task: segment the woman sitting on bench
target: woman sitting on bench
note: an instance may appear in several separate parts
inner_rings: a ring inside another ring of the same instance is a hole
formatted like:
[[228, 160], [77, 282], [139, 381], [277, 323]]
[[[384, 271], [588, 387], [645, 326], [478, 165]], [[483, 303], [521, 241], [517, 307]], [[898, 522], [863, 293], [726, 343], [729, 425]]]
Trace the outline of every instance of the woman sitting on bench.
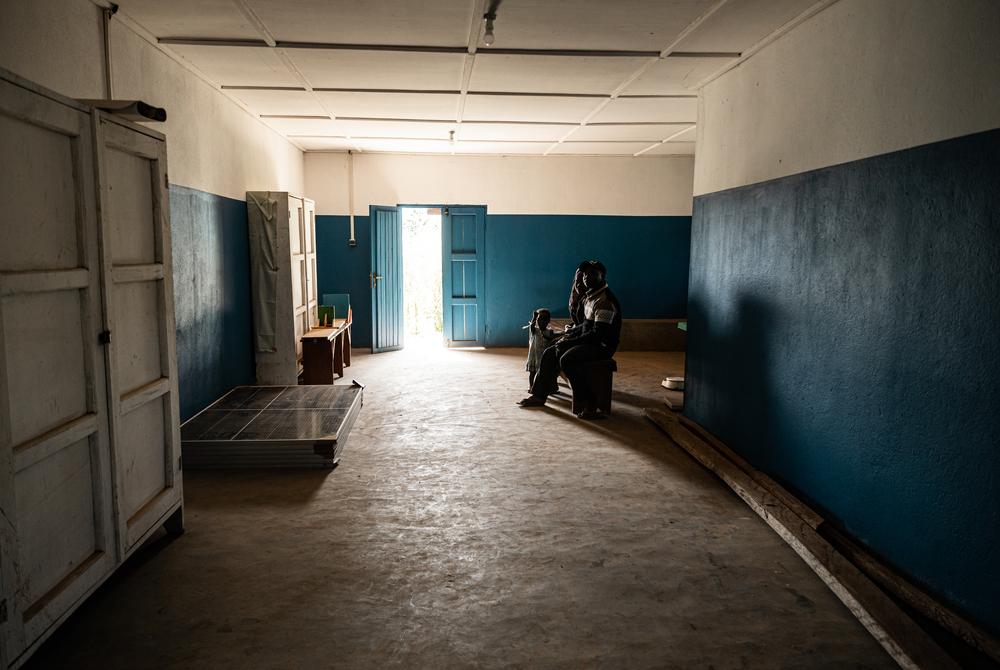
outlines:
[[584, 367], [588, 362], [612, 359], [619, 342], [622, 320], [621, 308], [618, 301], [606, 283], [606, 267], [598, 261], [590, 261], [581, 265], [582, 283], [587, 291], [583, 298], [583, 324], [561, 341], [545, 350], [531, 389], [531, 395], [517, 403], [523, 407], [538, 407], [544, 405], [548, 396], [558, 390], [557, 378], [560, 370], [568, 377], [575, 395], [583, 400], [583, 410], [577, 415], [583, 419], [594, 419], [603, 418], [596, 405], [596, 395], [589, 387]]

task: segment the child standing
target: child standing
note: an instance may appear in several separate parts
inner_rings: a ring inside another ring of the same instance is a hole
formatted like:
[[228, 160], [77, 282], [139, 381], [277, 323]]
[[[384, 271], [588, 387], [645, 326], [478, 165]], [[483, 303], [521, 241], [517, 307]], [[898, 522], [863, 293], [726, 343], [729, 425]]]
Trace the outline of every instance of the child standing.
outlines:
[[535, 376], [538, 371], [543, 351], [557, 339], [557, 335], [549, 326], [551, 319], [550, 309], [540, 308], [534, 311], [532, 319], [525, 328], [529, 330], [529, 345], [528, 356], [525, 369], [529, 372], [529, 387], [533, 384]]

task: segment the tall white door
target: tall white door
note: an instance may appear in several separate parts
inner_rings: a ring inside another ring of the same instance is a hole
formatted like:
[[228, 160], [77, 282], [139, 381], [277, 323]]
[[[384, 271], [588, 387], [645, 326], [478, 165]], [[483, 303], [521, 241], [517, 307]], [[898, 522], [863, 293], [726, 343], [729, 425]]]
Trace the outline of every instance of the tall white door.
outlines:
[[289, 217], [288, 221], [289, 231], [292, 301], [294, 320], [294, 343], [296, 355], [296, 361], [300, 361], [302, 357], [302, 347], [301, 338], [309, 330], [308, 300], [307, 285], [308, 277], [306, 248], [309, 242], [304, 228], [305, 212], [303, 200], [293, 196], [288, 196]]
[[303, 199], [303, 220], [305, 240], [305, 262], [306, 280], [305, 285], [306, 307], [306, 318], [303, 324], [307, 330], [318, 325], [317, 313], [318, 303], [316, 232], [315, 211], [315, 201]]
[[102, 193], [101, 206], [105, 317], [110, 336], [110, 424], [115, 457], [115, 477], [120, 541], [123, 554], [130, 552], [160, 523], [181, 497], [179, 414], [176, 372], [175, 336], [165, 142], [101, 114], [98, 118], [98, 175]]
[[0, 609], [7, 614], [1, 626], [7, 660], [12, 663], [112, 570], [117, 561], [107, 409], [105, 353], [101, 344], [102, 325], [99, 257], [90, 114], [6, 81], [0, 81], [0, 201], [5, 209], [0, 232], [0, 562]]

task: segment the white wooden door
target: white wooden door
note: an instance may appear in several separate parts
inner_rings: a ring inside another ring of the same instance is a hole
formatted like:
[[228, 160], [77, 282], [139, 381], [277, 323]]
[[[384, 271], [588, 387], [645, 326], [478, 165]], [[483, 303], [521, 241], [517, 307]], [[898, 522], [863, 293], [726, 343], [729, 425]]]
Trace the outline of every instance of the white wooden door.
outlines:
[[317, 310], [318, 306], [317, 283], [317, 260], [316, 237], [315, 204], [313, 200], [303, 199], [303, 217], [305, 241], [305, 260], [306, 280], [305, 284], [306, 304], [306, 314], [305, 325], [307, 329], [318, 325]]
[[296, 361], [302, 361], [302, 347], [301, 338], [309, 330], [307, 279], [307, 256], [306, 252], [308, 241], [304, 226], [305, 212], [303, 200], [293, 196], [288, 196], [289, 216], [290, 265], [291, 273], [292, 305], [294, 324], [294, 342], [296, 354]]
[[181, 498], [179, 407], [177, 390], [175, 338], [165, 142], [101, 113], [97, 122], [98, 174], [102, 196], [99, 207], [102, 230], [105, 318], [110, 335], [109, 354], [110, 420], [114, 459], [119, 534], [123, 555], [131, 551], [164, 520]]
[[113, 568], [117, 561], [107, 409], [105, 354], [99, 341], [102, 329], [99, 253], [90, 114], [15, 84], [0, 79], [0, 199], [5, 211], [0, 227], [0, 552], [1, 598], [7, 621], [1, 627], [8, 661], [13, 662], [72, 610]]

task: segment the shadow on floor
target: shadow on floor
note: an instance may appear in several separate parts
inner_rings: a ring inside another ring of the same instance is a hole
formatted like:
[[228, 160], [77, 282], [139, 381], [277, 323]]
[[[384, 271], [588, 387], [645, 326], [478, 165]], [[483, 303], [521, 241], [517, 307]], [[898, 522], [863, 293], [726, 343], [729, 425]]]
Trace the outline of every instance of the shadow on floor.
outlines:
[[259, 507], [292, 509], [307, 506], [315, 497], [328, 477], [333, 476], [337, 469], [318, 469], [258, 470], [251, 471], [237, 470], [220, 470], [184, 471], [185, 487], [192, 492], [210, 488], [213, 495], [199, 496], [199, 506], [208, 509], [245, 508]]

